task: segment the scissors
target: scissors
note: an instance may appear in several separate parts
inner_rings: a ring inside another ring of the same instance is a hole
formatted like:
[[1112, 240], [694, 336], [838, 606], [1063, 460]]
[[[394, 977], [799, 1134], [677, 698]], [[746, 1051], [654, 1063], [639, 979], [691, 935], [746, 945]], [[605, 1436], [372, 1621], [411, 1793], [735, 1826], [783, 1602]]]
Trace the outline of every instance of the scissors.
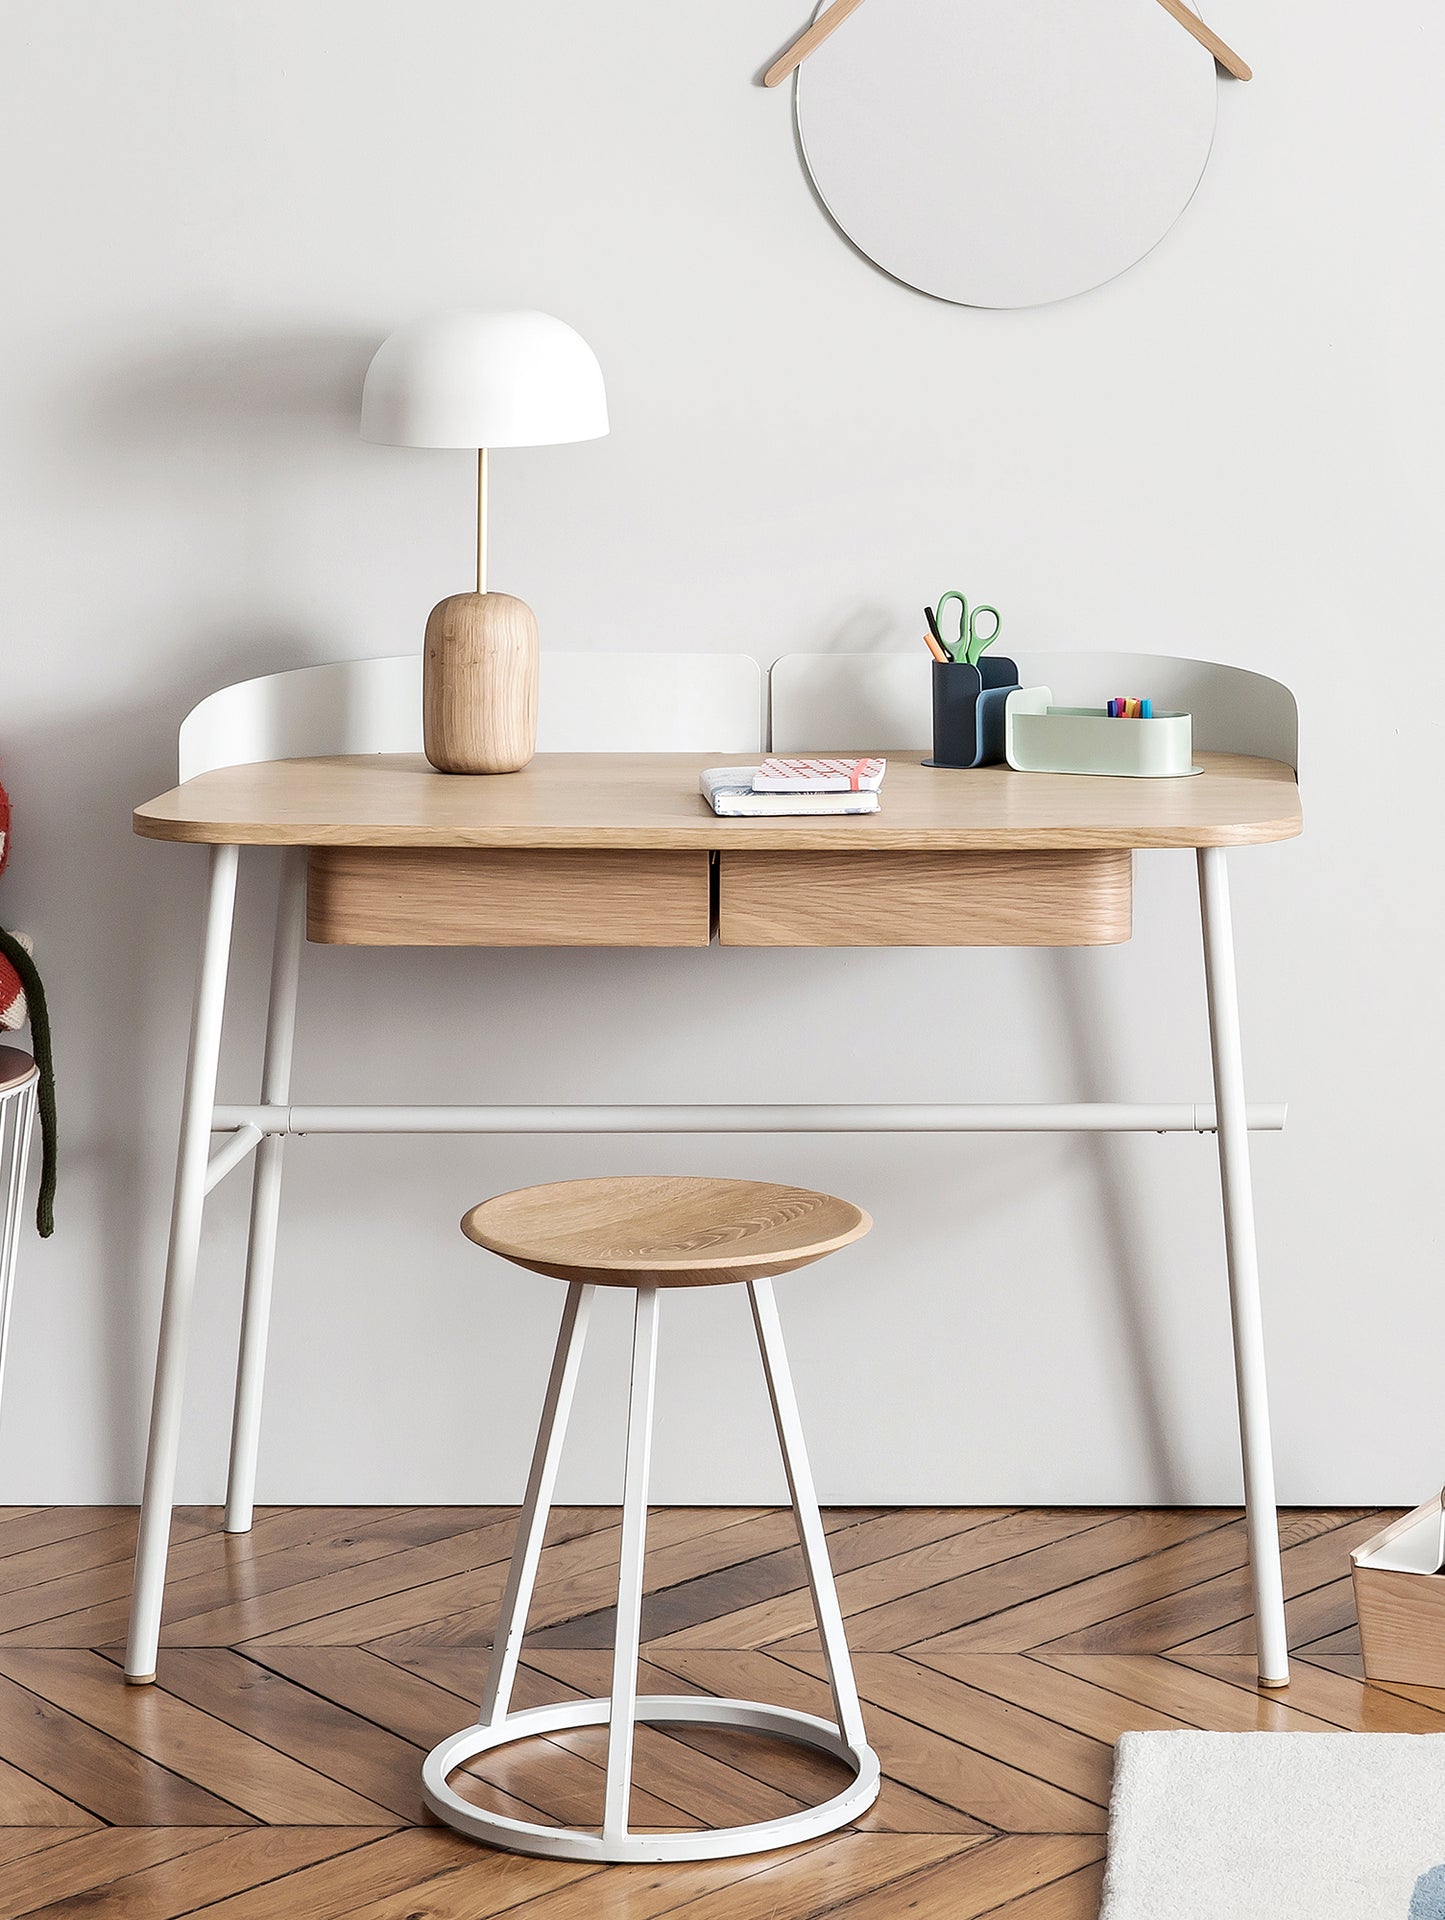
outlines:
[[[963, 592], [951, 590], [942, 595], [930, 615], [930, 623], [937, 639], [952, 655], [955, 664], [965, 663], [976, 666], [984, 651], [996, 641], [1001, 631], [1001, 617], [997, 609], [987, 605], [975, 606], [971, 612]], [[943, 638], [941, 630], [943, 609], [949, 601], [957, 601], [960, 609], [958, 638], [951, 644]], [[978, 634], [978, 623], [982, 615], [991, 615], [994, 623], [992, 631], [985, 636]]]

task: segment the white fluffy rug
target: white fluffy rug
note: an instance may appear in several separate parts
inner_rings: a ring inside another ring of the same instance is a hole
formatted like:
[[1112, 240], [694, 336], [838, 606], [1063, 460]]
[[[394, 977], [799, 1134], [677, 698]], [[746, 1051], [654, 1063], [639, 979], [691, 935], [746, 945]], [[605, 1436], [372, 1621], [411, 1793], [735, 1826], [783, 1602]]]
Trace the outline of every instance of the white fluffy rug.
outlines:
[[1149, 1732], [1125, 1734], [1119, 1741], [1110, 1811], [1108, 1864], [1100, 1920], [1445, 1920], [1445, 1735]]

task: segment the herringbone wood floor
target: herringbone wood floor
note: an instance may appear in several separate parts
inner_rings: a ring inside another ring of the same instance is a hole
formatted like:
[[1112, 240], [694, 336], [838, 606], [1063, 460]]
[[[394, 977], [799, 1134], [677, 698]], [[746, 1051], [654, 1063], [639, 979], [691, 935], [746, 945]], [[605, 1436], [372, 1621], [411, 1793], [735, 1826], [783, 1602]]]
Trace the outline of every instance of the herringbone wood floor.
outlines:
[[[1364, 1511], [1286, 1513], [1282, 1534], [1295, 1675], [1287, 1693], [1255, 1691], [1243, 1528], [1231, 1511], [841, 1510], [828, 1515], [831, 1548], [884, 1790], [859, 1828], [790, 1852], [712, 1865], [596, 1869], [495, 1854], [424, 1822], [417, 1775], [423, 1750], [473, 1717], [515, 1517], [506, 1509], [265, 1509], [248, 1537], [226, 1538], [214, 1510], [178, 1514], [158, 1687], [127, 1690], [118, 1678], [135, 1518], [128, 1509], [0, 1509], [0, 1914], [159, 1920], [199, 1912], [232, 1920], [474, 1920], [505, 1912], [520, 1920], [810, 1920], [811, 1916], [1094, 1920], [1113, 1739], [1133, 1728], [1445, 1730], [1445, 1693], [1362, 1684], [1346, 1555], [1381, 1519]], [[651, 1517], [644, 1690], [724, 1692], [827, 1711], [791, 1516], [771, 1511], [666, 1509]], [[759, 1819], [817, 1793], [827, 1763], [770, 1742], [640, 1731], [633, 1824], [673, 1827]], [[618, 1535], [614, 1510], [565, 1509], [552, 1517], [517, 1704], [605, 1690]], [[535, 1742], [493, 1758], [477, 1796], [531, 1818], [600, 1821], [602, 1731]]]

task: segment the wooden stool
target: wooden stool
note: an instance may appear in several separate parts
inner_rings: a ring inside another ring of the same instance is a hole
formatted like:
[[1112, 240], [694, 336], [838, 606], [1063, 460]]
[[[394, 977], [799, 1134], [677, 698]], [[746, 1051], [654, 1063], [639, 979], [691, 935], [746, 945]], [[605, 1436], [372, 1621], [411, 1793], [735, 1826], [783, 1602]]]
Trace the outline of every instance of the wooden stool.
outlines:
[[[880, 1789], [879, 1763], [866, 1737], [770, 1277], [801, 1267], [864, 1236], [872, 1225], [867, 1214], [841, 1199], [797, 1188], [753, 1182], [676, 1177], [618, 1177], [546, 1185], [507, 1194], [471, 1209], [461, 1224], [471, 1240], [525, 1268], [570, 1282], [478, 1721], [439, 1744], [423, 1762], [424, 1798], [441, 1821], [465, 1833], [521, 1853], [610, 1863], [717, 1859], [782, 1847], [836, 1830], [870, 1806]], [[777, 1706], [693, 1695], [638, 1697], [637, 1684], [660, 1289], [746, 1283], [825, 1656], [837, 1723]], [[610, 1698], [556, 1704], [508, 1715], [508, 1709], [594, 1292], [598, 1285], [633, 1288], [635, 1309], [613, 1679]], [[780, 1736], [821, 1750], [854, 1770], [847, 1788], [826, 1801], [778, 1819], [699, 1832], [637, 1833], [628, 1829], [635, 1723], [701, 1725]], [[605, 1724], [609, 1727], [603, 1824], [599, 1831], [534, 1824], [491, 1813], [462, 1798], [448, 1783], [451, 1773], [479, 1755], [522, 1738]]]

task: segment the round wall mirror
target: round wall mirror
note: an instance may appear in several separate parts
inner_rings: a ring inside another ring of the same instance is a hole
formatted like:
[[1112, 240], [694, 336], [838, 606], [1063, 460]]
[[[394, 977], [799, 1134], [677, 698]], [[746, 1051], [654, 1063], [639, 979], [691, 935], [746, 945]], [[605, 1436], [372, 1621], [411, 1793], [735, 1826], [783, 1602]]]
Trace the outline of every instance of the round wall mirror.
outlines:
[[802, 150], [817, 191], [836, 224], [867, 257], [902, 282], [948, 301], [991, 309], [1050, 303], [1097, 286], [1126, 270], [1156, 245], [1189, 203], [1208, 160], [1216, 119], [1217, 83], [1214, 58], [1154, 0], [866, 0], [798, 70], [796, 109]]

